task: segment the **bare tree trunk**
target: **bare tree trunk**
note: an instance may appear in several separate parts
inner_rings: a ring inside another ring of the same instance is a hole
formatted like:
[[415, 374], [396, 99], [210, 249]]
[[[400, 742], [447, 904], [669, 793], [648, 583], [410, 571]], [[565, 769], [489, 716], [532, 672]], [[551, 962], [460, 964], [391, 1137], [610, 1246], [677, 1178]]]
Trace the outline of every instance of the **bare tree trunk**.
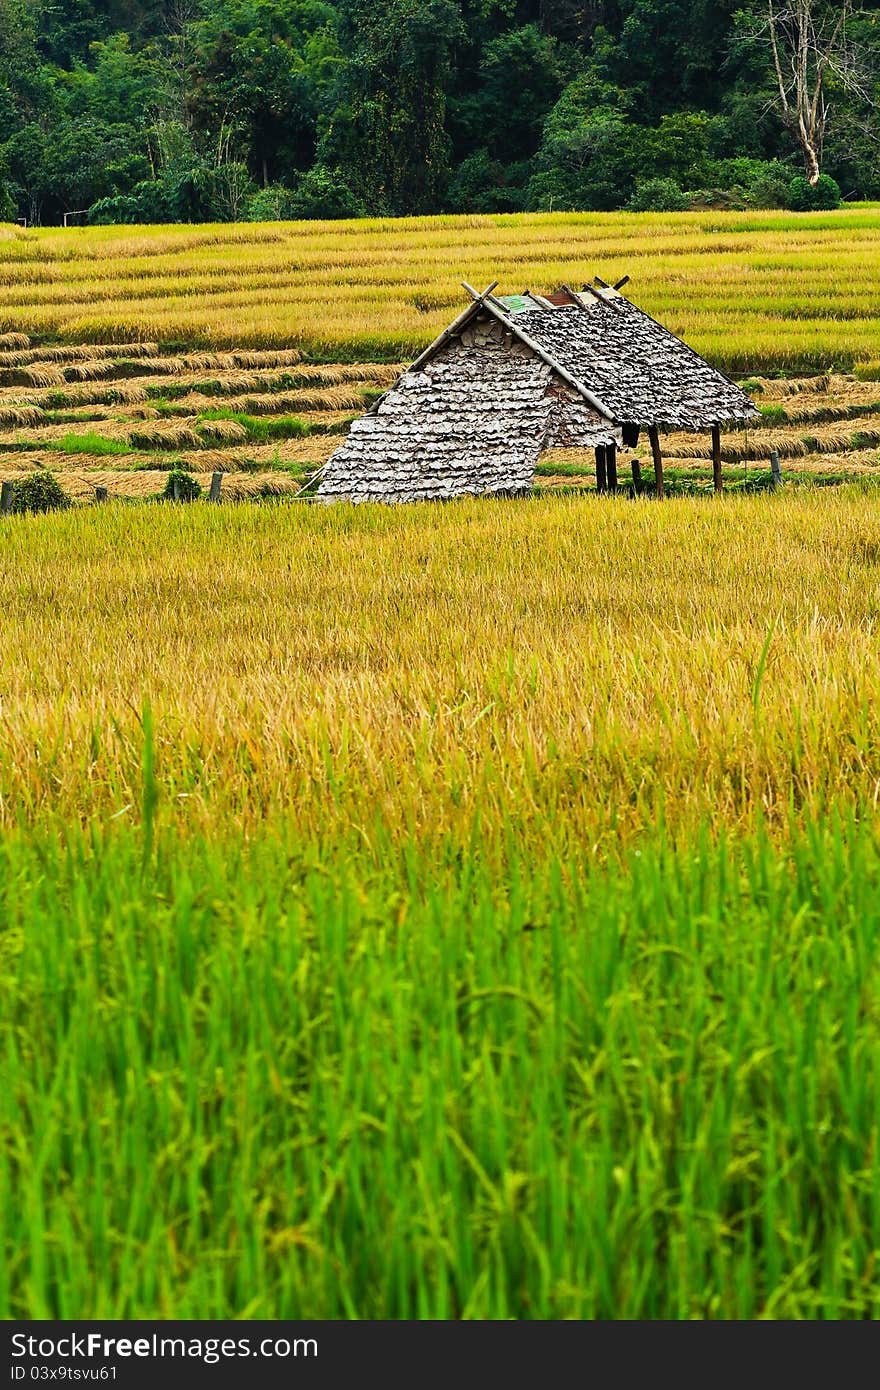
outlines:
[[767, 0], [767, 26], [782, 119], [801, 151], [808, 180], [814, 187], [820, 177], [823, 144], [828, 121], [829, 108], [826, 96], [826, 79], [829, 69], [833, 70], [851, 90], [858, 89], [858, 80], [849, 68], [846, 50], [846, 23], [851, 13], [852, 0], [831, 4], [814, 0]]

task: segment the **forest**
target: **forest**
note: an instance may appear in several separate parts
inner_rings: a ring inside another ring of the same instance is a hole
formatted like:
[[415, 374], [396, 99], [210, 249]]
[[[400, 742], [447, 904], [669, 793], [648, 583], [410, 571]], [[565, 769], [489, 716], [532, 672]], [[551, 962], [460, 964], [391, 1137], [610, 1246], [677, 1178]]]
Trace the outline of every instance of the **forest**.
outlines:
[[[151, 223], [556, 210], [817, 207], [880, 196], [880, 28], [877, 4], [844, 0], [633, 0], [106, 0], [0, 0], [0, 220], [49, 225], [70, 219], [94, 223]], [[803, 99], [790, 106], [800, 44], [805, 54]], [[804, 140], [803, 110], [815, 127]]]

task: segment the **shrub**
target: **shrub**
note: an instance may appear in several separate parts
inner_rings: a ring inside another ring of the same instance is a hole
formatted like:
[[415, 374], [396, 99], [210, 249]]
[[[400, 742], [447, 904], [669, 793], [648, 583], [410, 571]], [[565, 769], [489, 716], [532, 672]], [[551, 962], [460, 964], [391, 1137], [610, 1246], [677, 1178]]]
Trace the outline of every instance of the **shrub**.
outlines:
[[70, 506], [70, 500], [63, 490], [55, 477], [50, 473], [35, 473], [16, 482], [13, 490], [12, 511], [18, 513], [41, 513], [57, 510], [63, 510]]
[[248, 202], [245, 216], [246, 220], [255, 222], [292, 220], [297, 217], [292, 190], [279, 181], [261, 188], [251, 196]]
[[148, 220], [140, 199], [132, 195], [124, 195], [120, 194], [99, 199], [89, 207], [87, 218], [88, 225], [111, 225], [134, 224]]
[[652, 178], [639, 183], [627, 206], [628, 210], [637, 212], [652, 211], [682, 211], [688, 208], [689, 200], [675, 181], [669, 178]]
[[782, 209], [788, 205], [790, 185], [789, 172], [780, 160], [766, 161], [763, 168], [747, 185], [747, 196], [749, 204], [754, 208]]
[[300, 219], [335, 220], [363, 216], [365, 212], [364, 204], [353, 191], [339, 169], [330, 169], [319, 165], [303, 175], [291, 196], [289, 216]]
[[[190, 502], [202, 496], [202, 488], [193, 476], [183, 468], [174, 468], [169, 472], [164, 491], [160, 495], [162, 500]], [[178, 492], [175, 497], [175, 484]]]
[[843, 201], [839, 185], [832, 177], [822, 174], [815, 185], [811, 185], [805, 177], [797, 176], [790, 181], [788, 192], [788, 206], [794, 211], [829, 210], [839, 208]]

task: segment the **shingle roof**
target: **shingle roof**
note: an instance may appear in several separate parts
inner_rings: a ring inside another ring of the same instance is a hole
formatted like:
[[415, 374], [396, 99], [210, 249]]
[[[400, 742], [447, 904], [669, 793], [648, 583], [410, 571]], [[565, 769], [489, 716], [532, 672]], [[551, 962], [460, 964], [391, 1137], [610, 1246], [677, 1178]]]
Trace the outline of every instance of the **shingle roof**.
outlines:
[[617, 422], [677, 429], [706, 429], [715, 424], [747, 422], [759, 415], [746, 393], [660, 324], [619, 294], [609, 293], [597, 298], [546, 309], [518, 295], [515, 303], [496, 298], [488, 303], [507, 318], [515, 332], [521, 329], [560, 366], [604, 403]]

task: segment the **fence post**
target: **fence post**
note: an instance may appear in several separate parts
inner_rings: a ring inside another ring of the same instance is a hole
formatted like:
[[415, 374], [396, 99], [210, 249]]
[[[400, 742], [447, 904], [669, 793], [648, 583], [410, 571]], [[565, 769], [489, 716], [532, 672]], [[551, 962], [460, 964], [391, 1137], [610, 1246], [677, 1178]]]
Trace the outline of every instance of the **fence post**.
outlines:
[[209, 494], [209, 500], [216, 503], [220, 502], [223, 473], [215, 471], [212, 475]]
[[773, 450], [770, 457], [773, 485], [774, 489], [781, 487], [782, 481], [779, 453]]
[[8, 514], [12, 511], [13, 491], [13, 482], [10, 480], [4, 480], [0, 486], [0, 514]]

